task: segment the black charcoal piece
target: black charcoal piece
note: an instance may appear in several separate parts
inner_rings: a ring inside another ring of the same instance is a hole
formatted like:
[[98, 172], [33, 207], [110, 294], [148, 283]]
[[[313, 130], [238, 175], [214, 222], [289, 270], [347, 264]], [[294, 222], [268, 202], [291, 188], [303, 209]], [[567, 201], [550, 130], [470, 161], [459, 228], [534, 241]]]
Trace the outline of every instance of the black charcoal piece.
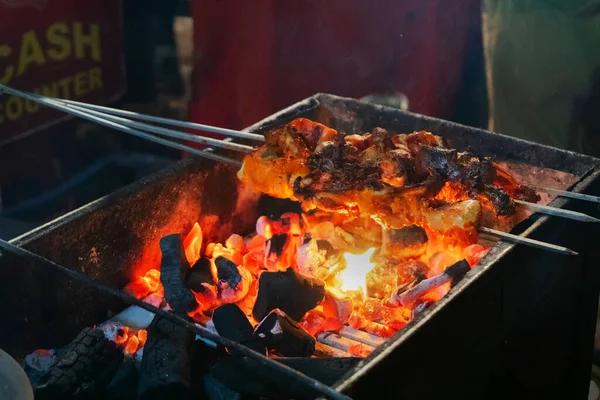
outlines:
[[302, 214], [302, 208], [299, 202], [297, 202], [287, 199], [282, 199], [273, 197], [266, 195], [262, 195], [259, 199], [257, 207], [258, 215], [264, 215], [273, 220], [280, 220], [281, 215], [289, 212], [298, 214]]
[[242, 310], [235, 304], [226, 304], [217, 308], [213, 313], [212, 320], [219, 335], [231, 340], [238, 342], [262, 354], [266, 354], [266, 347], [259, 338], [254, 335], [254, 328]]
[[137, 400], [137, 390], [139, 382], [139, 373], [134, 359], [127, 360], [127, 359], [122, 362], [115, 375], [107, 387], [107, 399], [112, 400]]
[[215, 260], [215, 264], [217, 271], [217, 276], [219, 281], [223, 281], [228, 283], [230, 288], [234, 288], [235, 289], [242, 279], [242, 277], [238, 270], [237, 265], [225, 257], [220, 256]]
[[181, 326], [174, 324], [168, 320], [156, 316], [148, 328], [148, 338], [145, 346], [141, 365], [138, 392], [139, 400], [156, 400], [160, 399], [187, 400], [191, 398], [190, 382], [191, 364], [189, 353], [194, 340], [195, 334], [191, 331]]
[[198, 260], [190, 270], [188, 274], [187, 285], [188, 288], [195, 292], [200, 293], [204, 292], [207, 289], [201, 284], [206, 283], [214, 286], [213, 276], [212, 276], [210, 260], [205, 257], [203, 257]]
[[35, 389], [35, 399], [103, 399], [106, 395], [106, 388], [117, 371], [123, 357], [122, 350], [117, 347], [115, 343], [106, 338], [101, 329], [85, 328], [67, 347], [62, 356], [50, 370], [41, 378], [40, 383]]
[[263, 272], [260, 276], [258, 294], [252, 312], [254, 318], [259, 321], [266, 317], [273, 309], [280, 309], [296, 321], [300, 321], [305, 314], [310, 310], [316, 307], [323, 299], [325, 295], [325, 287], [323, 282], [319, 280], [302, 276], [296, 274], [292, 268], [288, 268], [285, 272]]
[[179, 234], [174, 234], [163, 237], [160, 241], [160, 247], [162, 254], [160, 279], [164, 288], [165, 298], [170, 307], [177, 313], [187, 313], [197, 308], [197, 302], [193, 294], [185, 285], [190, 267], [185, 255], [181, 237]]
[[290, 357], [309, 357], [314, 353], [316, 341], [314, 337], [307, 332], [296, 322], [282, 311], [278, 309], [272, 311], [269, 315], [262, 320], [255, 330], [255, 334], [263, 340], [269, 350], [272, 350], [283, 356]]
[[466, 274], [466, 273], [470, 271], [470, 267], [467, 261], [464, 259], [457, 262], [445, 270], [444, 273], [452, 278], [452, 282], [451, 286], [454, 287]]
[[267, 240], [266, 245], [268, 249], [268, 254], [276, 254], [278, 258], [282, 255], [283, 251], [288, 239], [288, 235], [284, 233], [285, 234], [277, 234], [273, 235], [271, 239]]

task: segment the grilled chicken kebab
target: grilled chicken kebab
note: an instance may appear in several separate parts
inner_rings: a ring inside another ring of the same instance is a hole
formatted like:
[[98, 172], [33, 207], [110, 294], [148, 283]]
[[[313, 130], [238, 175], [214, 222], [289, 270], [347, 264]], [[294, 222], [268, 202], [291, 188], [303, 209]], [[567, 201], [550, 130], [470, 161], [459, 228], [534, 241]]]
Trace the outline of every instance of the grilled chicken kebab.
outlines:
[[475, 228], [481, 223], [482, 213], [497, 220], [509, 220], [517, 214], [513, 199], [536, 202], [540, 197], [530, 188], [520, 184], [508, 173], [500, 168], [489, 158], [478, 158], [468, 153], [449, 148], [442, 138], [425, 131], [390, 136], [386, 130], [377, 127], [367, 134], [348, 134], [302, 118], [265, 134], [265, 144], [255, 152], [245, 157], [238, 176], [245, 183], [271, 196], [299, 201], [305, 211], [317, 209], [355, 216], [369, 216], [386, 228], [397, 229], [411, 225], [425, 226], [439, 232], [461, 229]]

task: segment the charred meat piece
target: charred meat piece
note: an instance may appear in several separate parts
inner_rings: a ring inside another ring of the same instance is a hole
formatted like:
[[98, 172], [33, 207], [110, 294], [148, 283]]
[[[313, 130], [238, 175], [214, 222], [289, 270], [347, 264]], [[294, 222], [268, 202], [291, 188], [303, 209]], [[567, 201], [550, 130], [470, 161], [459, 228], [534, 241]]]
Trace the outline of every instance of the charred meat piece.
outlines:
[[283, 356], [290, 357], [309, 357], [314, 353], [316, 342], [315, 338], [307, 332], [295, 321], [279, 309], [275, 309], [266, 316], [255, 329], [255, 335], [261, 338], [269, 350], [272, 350]]
[[319, 143], [330, 140], [337, 135], [337, 131], [324, 125], [305, 118], [298, 118], [288, 124], [288, 126], [294, 129], [303, 137], [306, 144], [312, 151], [317, 147]]
[[515, 211], [515, 205], [512, 201], [510, 196], [502, 189], [491, 185], [487, 185], [485, 190], [482, 194], [491, 204], [495, 212], [500, 216], [504, 216], [513, 215]]
[[285, 272], [263, 272], [259, 278], [259, 285], [258, 294], [252, 312], [254, 319], [261, 320], [270, 312], [275, 309], [279, 309], [283, 311], [296, 321], [300, 321], [307, 312], [315, 307], [323, 300], [325, 293], [324, 283], [318, 280], [297, 275], [292, 268], [288, 268]]
[[421, 146], [416, 154], [415, 161], [417, 174], [422, 177], [426, 177], [433, 174], [440, 176], [445, 180], [460, 180], [462, 176], [462, 168], [458, 161], [458, 152], [454, 149], [447, 149], [439, 147]]
[[519, 184], [511, 175], [496, 164], [494, 164], [496, 174], [494, 184], [504, 190], [511, 196], [517, 199], [534, 203], [540, 200], [540, 196], [529, 186]]
[[[253, 155], [246, 156], [239, 174], [240, 179], [263, 192], [279, 198], [287, 198], [300, 201], [304, 211], [316, 209], [356, 217], [371, 217], [385, 228], [398, 228], [414, 224], [422, 226], [431, 218], [444, 220], [452, 227], [477, 225], [478, 221], [471, 221], [470, 217], [480, 213], [473, 213], [472, 203], [465, 203], [450, 209], [461, 221], [469, 220], [469, 224], [460, 223], [454, 224], [436, 211], [446, 203], [474, 200], [482, 203], [488, 215], [501, 216], [517, 213], [511, 203], [513, 198], [535, 202], [538, 196], [530, 189], [519, 184], [508, 174], [500, 169], [488, 158], [478, 158], [469, 153], [447, 148], [442, 138], [425, 131], [391, 136], [383, 129], [377, 128], [365, 135], [349, 135], [333, 130], [325, 130], [303, 120], [290, 123], [288, 127], [269, 133], [274, 136], [283, 135], [280, 139], [267, 139], [267, 143]], [[447, 192], [445, 198], [437, 198], [447, 185], [457, 190]], [[277, 147], [277, 151], [266, 152], [270, 145]], [[460, 210], [469, 214], [461, 216], [455, 214]]]
[[410, 246], [418, 244], [425, 244], [428, 240], [426, 233], [424, 229], [420, 227], [415, 225], [411, 225], [400, 229], [394, 229], [386, 231], [386, 233], [391, 243], [402, 246]]

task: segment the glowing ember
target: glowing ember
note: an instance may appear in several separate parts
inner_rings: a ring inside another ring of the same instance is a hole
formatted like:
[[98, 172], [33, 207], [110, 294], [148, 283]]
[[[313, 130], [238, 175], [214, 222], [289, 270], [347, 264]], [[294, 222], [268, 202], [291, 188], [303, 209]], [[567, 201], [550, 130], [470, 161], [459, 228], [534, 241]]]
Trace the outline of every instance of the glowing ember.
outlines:
[[346, 267], [338, 273], [338, 277], [340, 284], [340, 289], [344, 291], [360, 291], [364, 293], [366, 286], [366, 277], [368, 272], [372, 270], [375, 264], [371, 259], [375, 249], [371, 248], [365, 252], [358, 255], [347, 253], [344, 256]]

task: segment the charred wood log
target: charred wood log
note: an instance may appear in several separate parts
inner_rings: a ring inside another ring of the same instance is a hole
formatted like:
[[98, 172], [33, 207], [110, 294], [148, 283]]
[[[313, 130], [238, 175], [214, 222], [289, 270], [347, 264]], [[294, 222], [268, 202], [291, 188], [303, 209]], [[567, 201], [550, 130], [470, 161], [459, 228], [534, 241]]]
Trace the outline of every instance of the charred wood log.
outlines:
[[211, 266], [210, 261], [207, 257], [203, 257], [198, 260], [190, 270], [188, 274], [187, 285], [188, 288], [197, 293], [202, 293], [207, 289], [203, 284], [214, 285], [213, 276], [211, 270]]
[[306, 357], [310, 356], [314, 353], [316, 341], [314, 337], [307, 332], [296, 322], [279, 309], [274, 310], [265, 318], [261, 322], [255, 329], [255, 334], [263, 340], [269, 350], [273, 350], [282, 356], [291, 357]]
[[177, 399], [189, 399], [191, 395], [190, 385], [190, 375], [191, 363], [189, 355], [190, 348], [194, 340], [194, 333], [187, 329], [157, 316], [148, 329], [148, 338], [144, 348], [144, 352], [141, 365], [140, 378], [138, 392], [140, 400]]
[[106, 338], [100, 329], [86, 328], [67, 346], [62, 356], [57, 362], [42, 378], [39, 385], [35, 389], [35, 399], [101, 399], [105, 397], [105, 390], [118, 368], [123, 356], [122, 352], [115, 343]]
[[216, 329], [219, 335], [242, 344], [262, 354], [267, 354], [267, 350], [265, 344], [254, 333], [254, 328], [240, 308], [235, 304], [225, 304], [214, 311], [212, 319]]
[[193, 294], [188, 288], [184, 286], [190, 267], [185, 255], [181, 237], [179, 234], [174, 234], [163, 237], [160, 241], [160, 247], [162, 254], [160, 279], [164, 288], [165, 298], [170, 307], [176, 312], [181, 313], [187, 313], [197, 309], [197, 303]]
[[470, 266], [466, 260], [461, 260], [446, 269], [443, 273], [428, 279], [423, 280], [416, 284], [405, 284], [399, 287], [397, 291], [391, 297], [390, 302], [395, 305], [408, 306], [413, 304], [424, 295], [432, 290], [437, 288], [447, 283], [452, 282], [455, 284], [470, 270]]
[[259, 282], [259, 286], [257, 298], [252, 311], [253, 317], [258, 321], [263, 320], [273, 309], [280, 309], [296, 321], [300, 321], [305, 313], [317, 306], [323, 299], [325, 295], [325, 287], [323, 282], [318, 280], [302, 276], [296, 274], [292, 268], [288, 268], [285, 272], [264, 272], [260, 275]]

